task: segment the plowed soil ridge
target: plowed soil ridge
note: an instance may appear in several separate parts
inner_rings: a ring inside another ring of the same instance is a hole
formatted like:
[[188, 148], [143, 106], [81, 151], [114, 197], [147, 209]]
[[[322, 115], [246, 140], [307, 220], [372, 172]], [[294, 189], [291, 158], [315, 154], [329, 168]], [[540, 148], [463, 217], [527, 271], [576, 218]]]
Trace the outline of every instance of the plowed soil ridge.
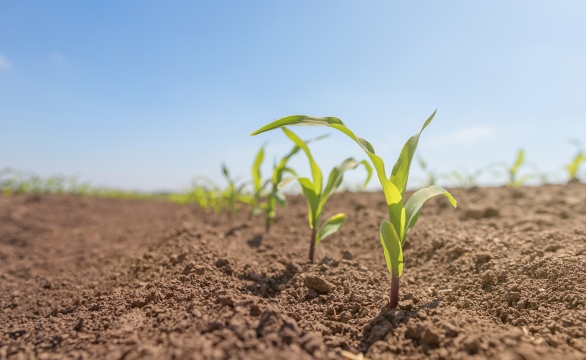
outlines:
[[39, 195], [0, 196], [0, 359], [56, 358], [95, 359], [350, 359], [360, 353], [371, 359], [586, 359], [586, 186], [579, 184], [519, 188], [489, 188], [452, 191], [460, 206], [454, 210], [443, 197], [428, 201], [404, 249], [405, 267], [398, 310], [386, 310], [390, 281], [378, 235], [379, 222], [387, 216], [382, 193], [338, 193], [327, 203], [327, 216], [344, 211], [349, 217], [344, 229], [320, 243], [316, 253], [317, 264], [307, 263], [309, 243], [305, 200], [290, 196], [287, 208], [281, 210], [270, 233], [265, 233], [262, 218], [249, 219], [243, 211], [234, 219], [164, 202]]

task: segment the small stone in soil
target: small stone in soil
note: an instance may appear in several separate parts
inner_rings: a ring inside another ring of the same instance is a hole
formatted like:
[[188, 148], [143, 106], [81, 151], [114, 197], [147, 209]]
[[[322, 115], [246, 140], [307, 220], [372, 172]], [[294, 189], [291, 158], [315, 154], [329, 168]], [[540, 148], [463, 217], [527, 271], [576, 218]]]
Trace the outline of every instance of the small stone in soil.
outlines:
[[304, 285], [311, 290], [313, 290], [317, 293], [322, 294], [327, 294], [331, 292], [332, 290], [332, 285], [327, 282], [321, 278], [312, 276], [307, 276], [304, 281]]

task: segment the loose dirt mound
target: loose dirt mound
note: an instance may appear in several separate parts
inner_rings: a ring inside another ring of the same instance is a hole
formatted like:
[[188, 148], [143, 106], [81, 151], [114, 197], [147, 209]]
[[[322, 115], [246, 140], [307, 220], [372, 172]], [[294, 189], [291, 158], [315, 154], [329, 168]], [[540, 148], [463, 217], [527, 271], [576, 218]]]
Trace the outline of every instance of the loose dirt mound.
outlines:
[[369, 359], [586, 359], [586, 185], [575, 184], [516, 189], [498, 188], [453, 191], [460, 207], [452, 209], [444, 198], [427, 203], [404, 251], [405, 267], [398, 310], [385, 310], [390, 281], [378, 235], [379, 222], [386, 216], [382, 193], [336, 194], [329, 203], [326, 216], [342, 210], [349, 218], [343, 230], [317, 246], [317, 264], [307, 264], [309, 235], [304, 198], [291, 197], [288, 208], [281, 211], [271, 234], [265, 234], [261, 218], [249, 221], [243, 213], [233, 220], [162, 202], [49, 196], [17, 196], [0, 199], [0, 358], [225, 359], [351, 359], [360, 352]]

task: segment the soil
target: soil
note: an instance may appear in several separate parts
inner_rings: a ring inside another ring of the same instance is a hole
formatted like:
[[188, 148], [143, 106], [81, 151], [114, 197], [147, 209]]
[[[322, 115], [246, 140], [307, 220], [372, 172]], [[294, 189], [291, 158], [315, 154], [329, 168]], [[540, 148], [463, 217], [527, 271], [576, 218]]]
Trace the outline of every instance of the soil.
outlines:
[[274, 227], [266, 234], [262, 217], [249, 220], [243, 211], [233, 219], [166, 202], [49, 195], [18, 195], [0, 198], [0, 359], [492, 359], [586, 359], [586, 185], [578, 184], [519, 188], [487, 188], [452, 191], [460, 206], [454, 210], [443, 197], [428, 201], [404, 249], [405, 264], [398, 309], [386, 310], [390, 281], [378, 235], [378, 226], [386, 215], [382, 193], [338, 193], [326, 204], [327, 215], [345, 211], [349, 218], [343, 229], [320, 243], [316, 250], [316, 264], [308, 264], [309, 236], [304, 198], [290, 196], [287, 209], [280, 209]]

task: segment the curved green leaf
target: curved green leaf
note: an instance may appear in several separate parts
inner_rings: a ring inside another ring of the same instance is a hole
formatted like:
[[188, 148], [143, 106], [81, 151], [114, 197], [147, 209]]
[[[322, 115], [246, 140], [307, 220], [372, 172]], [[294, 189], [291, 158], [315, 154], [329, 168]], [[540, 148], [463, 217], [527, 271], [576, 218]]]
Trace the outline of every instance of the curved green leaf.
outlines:
[[348, 158], [336, 167], [331, 171], [325, 188], [321, 195], [318, 213], [319, 213], [327, 201], [327, 200], [339, 187], [342, 184], [344, 172], [350, 170], [356, 169], [361, 163], [366, 169], [368, 174], [367, 179], [364, 185], [365, 187], [368, 182], [372, 174], [372, 168], [369, 163], [365, 160], [359, 162], [353, 158]]
[[432, 121], [437, 111], [436, 109], [426, 121], [420, 131], [420, 132], [410, 138], [405, 144], [401, 152], [399, 157], [392, 170], [390, 180], [395, 185], [403, 196], [407, 185], [410, 168], [415, 152], [417, 148], [419, 139], [422, 132]]
[[423, 204], [429, 199], [439, 195], [445, 195], [453, 206], [457, 207], [457, 202], [447, 190], [437, 185], [432, 185], [432, 186], [416, 191], [409, 199], [405, 205], [406, 215], [406, 227], [405, 234], [402, 238], [401, 244], [404, 244], [408, 233], [416, 223]]
[[264, 159], [264, 149], [266, 145], [266, 143], [262, 145], [255, 158], [252, 168], [252, 174], [255, 191], [259, 191], [261, 189], [262, 183], [262, 179], [261, 174], [260, 167]]
[[286, 136], [291, 140], [304, 151], [309, 161], [312, 174], [314, 190], [318, 198], [322, 190], [322, 174], [321, 170], [315, 161], [306, 143], [294, 133], [290, 130], [285, 127], [281, 127]]
[[283, 179], [278, 183], [277, 188], [280, 189], [284, 187], [290, 183], [298, 179], [299, 178], [295, 176], [291, 176]]
[[230, 179], [228, 170], [225, 164], [223, 163], [221, 164], [222, 172], [224, 176], [228, 181], [228, 182], [232, 182], [232, 180]]
[[343, 123], [340, 119], [333, 117], [316, 117], [301, 115], [292, 115], [277, 120], [259, 129], [251, 134], [252, 136], [284, 126], [327, 126], [333, 124], [339, 124], [343, 125]]
[[518, 152], [516, 160], [512, 167], [511, 166], [510, 171], [512, 174], [516, 174], [516, 173], [523, 164], [525, 160], [525, 154], [523, 149], [519, 149]]
[[359, 144], [369, 157], [374, 167], [384, 192], [390, 219], [394, 227], [402, 232], [405, 224], [400, 220], [404, 217], [404, 209], [401, 194], [397, 188], [386, 176], [384, 161], [380, 157], [375, 154], [374, 149], [369, 142], [357, 136], [349, 129], [343, 125], [334, 124], [329, 126], [342, 132]]
[[363, 190], [365, 190], [372, 177], [372, 173], [373, 171], [372, 167], [366, 160], [362, 160], [360, 163], [364, 166], [367, 172], [367, 177], [363, 185]]
[[317, 246], [321, 240], [338, 231], [344, 225], [346, 218], [345, 214], [341, 213], [333, 216], [328, 219], [321, 227], [318, 232], [316, 236], [315, 242], [315, 246]]
[[302, 115], [295, 115], [282, 118], [267, 125], [252, 133], [254, 135], [288, 125], [326, 126], [336, 129], [340, 131], [355, 141], [366, 153], [369, 157], [376, 171], [384, 192], [390, 218], [395, 228], [402, 232], [404, 228], [404, 223], [402, 224], [401, 219], [404, 218], [404, 209], [402, 201], [402, 194], [392, 182], [387, 177], [383, 160], [375, 154], [375, 150], [369, 142], [364, 139], [357, 136], [348, 128], [344, 124], [340, 119], [333, 117], [314, 117]]
[[403, 263], [402, 244], [392, 224], [384, 219], [380, 226], [380, 237], [383, 248], [388, 269], [394, 277], [401, 277], [403, 270]]
[[566, 168], [568, 171], [570, 180], [571, 180], [575, 179], [578, 172], [578, 170], [582, 162], [584, 162], [586, 159], [584, 155], [584, 153], [580, 152], [575, 157], [571, 163], [566, 166]]
[[319, 200], [319, 198], [314, 189], [314, 184], [307, 178], [298, 178], [298, 181], [301, 186], [309, 209], [308, 216], [310, 227], [312, 229], [316, 226], [318, 221], [319, 221], [317, 211]]

